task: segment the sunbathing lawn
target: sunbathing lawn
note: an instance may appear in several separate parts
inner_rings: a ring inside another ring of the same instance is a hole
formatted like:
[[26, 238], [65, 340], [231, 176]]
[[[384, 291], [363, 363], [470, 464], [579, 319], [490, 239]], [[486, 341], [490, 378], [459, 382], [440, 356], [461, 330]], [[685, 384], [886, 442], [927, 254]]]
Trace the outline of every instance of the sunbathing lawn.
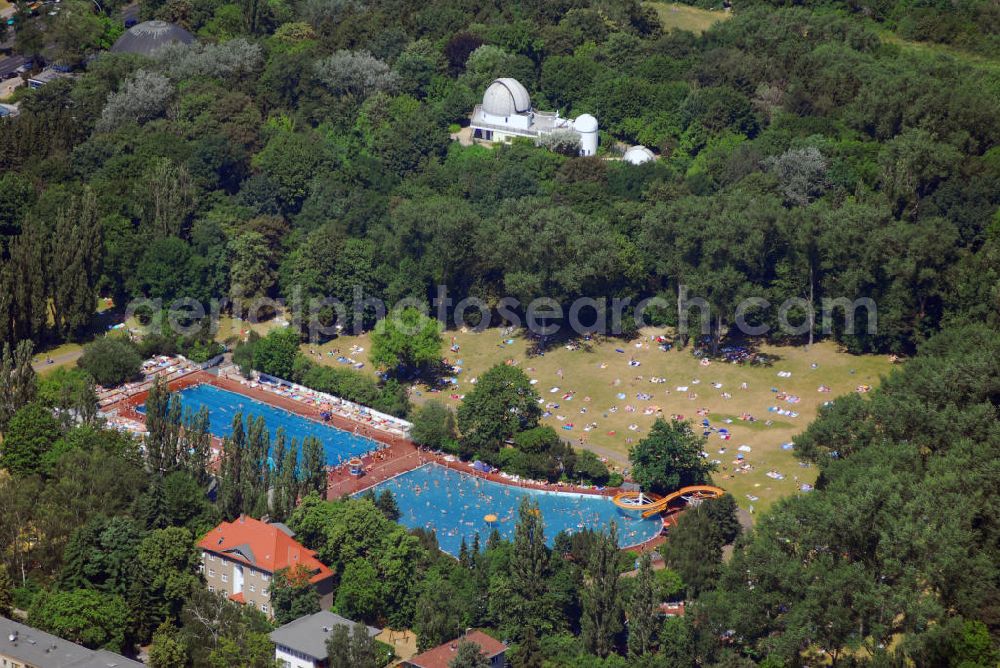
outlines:
[[[560, 346], [539, 357], [526, 357], [526, 341], [514, 333], [512, 344], [505, 344], [500, 330], [493, 329], [480, 333], [446, 332], [445, 344], [458, 343], [459, 353], [446, 352], [451, 363], [461, 360], [464, 369], [453, 392], [429, 392], [426, 387], [415, 388], [412, 399], [418, 404], [432, 397], [456, 408], [462, 395], [472, 389], [471, 380], [493, 365], [511, 359], [528, 373], [544, 401], [560, 404], [543, 422], [553, 427], [565, 438], [626, 468], [629, 445], [646, 435], [656, 416], [643, 414], [647, 406], [659, 406], [667, 417], [675, 413], [700, 423], [697, 409], [708, 409], [712, 426], [729, 428], [733, 437], [726, 442], [713, 432], [706, 449], [713, 458], [723, 461], [714, 481], [732, 492], [743, 508], [764, 509], [780, 497], [799, 492], [800, 484], [815, 482], [816, 469], [802, 467], [790, 451], [780, 448], [813, 420], [821, 403], [865, 384], [875, 386], [892, 365], [885, 356], [854, 356], [839, 351], [835, 343], [823, 342], [810, 348], [765, 346], [762, 351], [779, 358], [773, 367], [752, 367], [715, 362], [704, 368], [689, 350], [662, 352], [654, 342], [639, 340], [624, 344], [611, 339], [572, 351]], [[327, 352], [335, 350], [364, 365], [365, 372], [375, 373], [367, 361], [368, 335], [344, 337], [320, 346], [303, 345], [303, 351], [319, 363], [339, 365]], [[743, 454], [754, 469], [747, 473], [733, 473], [733, 463], [740, 445], [750, 445], [751, 452]], [[777, 401], [771, 387], [799, 397], [800, 403]], [[798, 412], [798, 417], [783, 417], [767, 412], [772, 405]], [[771, 469], [785, 475], [784, 480], [774, 480], [766, 475]], [[758, 419], [752, 423], [737, 419], [745, 411]], [[652, 394], [651, 400], [636, 400], [637, 392]], [[652, 384], [649, 377], [665, 377], [668, 383]], [[819, 385], [830, 386], [832, 393], [817, 392]], [[594, 430], [583, 432], [585, 424], [597, 422]], [[779, 371], [791, 372], [790, 378], [777, 377]], [[629, 367], [629, 358], [634, 358], [641, 366]], [[567, 392], [574, 392], [572, 400], [561, 399]], [[625, 412], [626, 404], [637, 408], [636, 412]], [[364, 348], [364, 352], [352, 352], [353, 345]], [[748, 390], [740, 390], [741, 382], [748, 382]], [[574, 425], [572, 430], [562, 429], [567, 422]], [[725, 391], [733, 395], [730, 400], [721, 396]], [[676, 389], [687, 385], [687, 393]], [[617, 405], [617, 413], [607, 412]]]
[[645, 5], [652, 7], [656, 10], [665, 32], [674, 29], [686, 30], [700, 35], [717, 22], [730, 18], [731, 13], [720, 10], [707, 10], [679, 3], [661, 2], [644, 2]]

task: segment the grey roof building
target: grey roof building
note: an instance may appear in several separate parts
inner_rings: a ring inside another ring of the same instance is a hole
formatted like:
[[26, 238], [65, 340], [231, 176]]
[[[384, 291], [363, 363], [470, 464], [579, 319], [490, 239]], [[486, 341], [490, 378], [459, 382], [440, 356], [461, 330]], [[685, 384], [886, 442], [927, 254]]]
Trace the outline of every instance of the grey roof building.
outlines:
[[[327, 658], [326, 642], [334, 628], [338, 626], [346, 626], [352, 631], [356, 623], [329, 611], [320, 612], [297, 619], [271, 632], [268, 636], [275, 645], [275, 657], [280, 665], [297, 667], [302, 666], [325, 666]], [[380, 630], [370, 626], [366, 628], [369, 636], [373, 637], [379, 634]]]
[[115, 43], [110, 50], [117, 53], [130, 53], [149, 56], [158, 49], [173, 43], [189, 44], [195, 40], [194, 36], [186, 30], [174, 24], [157, 20], [140, 23], [128, 29]]
[[91, 650], [71, 642], [13, 620], [0, 616], [0, 665], [7, 666], [13, 665], [28, 668], [143, 668], [143, 664], [120, 655], [104, 650]]

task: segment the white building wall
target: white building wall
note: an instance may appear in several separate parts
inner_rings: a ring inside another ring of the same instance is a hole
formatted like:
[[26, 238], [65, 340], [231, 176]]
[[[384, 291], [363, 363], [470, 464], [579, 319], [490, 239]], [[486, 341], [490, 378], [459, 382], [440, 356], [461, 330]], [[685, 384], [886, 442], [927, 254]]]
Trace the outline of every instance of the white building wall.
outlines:
[[513, 114], [509, 116], [496, 116], [481, 110], [480, 115], [480, 121], [488, 124], [505, 126], [522, 130], [528, 130], [532, 121], [529, 116], [525, 114]]
[[275, 645], [275, 658], [281, 668], [316, 668], [316, 664], [309, 658], [299, 653], [280, 645]]

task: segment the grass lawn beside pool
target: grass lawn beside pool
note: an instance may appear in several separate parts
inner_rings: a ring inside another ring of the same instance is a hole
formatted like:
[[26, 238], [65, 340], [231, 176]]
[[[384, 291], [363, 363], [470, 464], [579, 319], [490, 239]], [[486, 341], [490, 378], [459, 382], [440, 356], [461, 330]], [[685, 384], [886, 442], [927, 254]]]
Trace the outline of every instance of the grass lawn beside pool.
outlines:
[[[705, 448], [712, 458], [722, 460], [714, 481], [732, 492], [742, 507], [763, 510], [780, 497], [797, 493], [801, 484], [815, 482], [816, 468], [803, 468], [790, 450], [782, 450], [781, 445], [790, 441], [814, 419], [821, 404], [862, 385], [875, 386], [892, 365], [886, 356], [855, 356], [840, 351], [835, 343], [823, 342], [810, 348], [763, 346], [761, 351], [778, 358], [773, 366], [747, 366], [716, 362], [704, 367], [688, 350], [663, 352], [648, 336], [625, 344], [615, 339], [585, 343], [576, 351], [559, 346], [538, 357], [527, 357], [528, 342], [516, 332], [505, 340], [500, 329], [481, 332], [445, 332], [445, 351], [450, 363], [464, 366], [452, 391], [431, 392], [425, 387], [415, 387], [411, 398], [417, 405], [433, 397], [456, 409], [460, 398], [474, 387], [471, 381], [493, 365], [510, 360], [539, 382], [534, 385], [545, 402], [560, 405], [543, 421], [576, 446], [588, 449], [625, 468], [629, 447], [647, 434], [657, 414], [644, 414], [648, 407], [658, 407], [667, 419], [675, 413], [700, 424], [699, 409], [706, 409], [713, 427], [728, 427], [733, 437], [726, 442], [713, 432]], [[368, 361], [369, 336], [339, 338], [320, 346], [303, 345], [303, 351], [316, 362], [343, 367], [328, 353], [336, 350], [364, 366], [364, 372], [375, 373]], [[752, 448], [744, 455], [754, 470], [735, 474], [733, 464], [741, 444]], [[800, 398], [798, 404], [777, 400], [771, 387]], [[767, 411], [772, 405], [795, 411], [799, 417], [778, 416]], [[746, 412], [758, 419], [750, 423], [737, 419]], [[785, 475], [781, 481], [765, 475], [772, 470]], [[447, 350], [453, 341], [461, 348], [456, 354]], [[653, 395], [648, 400], [636, 399], [637, 392]], [[650, 383], [650, 377], [666, 378], [666, 383]], [[817, 392], [820, 384], [832, 388], [830, 393]], [[598, 425], [587, 433], [583, 428], [594, 421]], [[791, 377], [778, 377], [778, 371], [791, 371]], [[640, 367], [629, 367], [630, 358], [640, 362]]]
[[659, 2], [646, 2], [645, 5], [653, 7], [656, 11], [665, 32], [674, 29], [686, 30], [700, 35], [718, 21], [727, 20], [732, 15], [728, 12], [720, 10], [707, 10], [679, 3]]

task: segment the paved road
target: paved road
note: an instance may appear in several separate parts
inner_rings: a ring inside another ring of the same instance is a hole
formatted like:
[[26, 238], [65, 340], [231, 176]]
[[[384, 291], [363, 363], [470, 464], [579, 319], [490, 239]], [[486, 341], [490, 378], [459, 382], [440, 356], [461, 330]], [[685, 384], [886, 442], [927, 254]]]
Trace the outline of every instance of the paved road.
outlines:
[[601, 457], [605, 457], [609, 460], [609, 464], [616, 464], [623, 467], [628, 468], [629, 462], [627, 453], [624, 453], [586, 441], [581, 444], [577, 439], [571, 442], [575, 447], [590, 450]]
[[36, 372], [40, 372], [46, 369], [75, 363], [82, 356], [82, 350], [77, 350], [68, 352], [49, 358], [52, 362], [48, 363], [44, 354], [35, 357], [41, 361], [33, 362], [33, 368]]
[[13, 56], [0, 57], [0, 79], [6, 79], [10, 73], [12, 73], [24, 64], [26, 60], [25, 57], [18, 55], [11, 55]]

